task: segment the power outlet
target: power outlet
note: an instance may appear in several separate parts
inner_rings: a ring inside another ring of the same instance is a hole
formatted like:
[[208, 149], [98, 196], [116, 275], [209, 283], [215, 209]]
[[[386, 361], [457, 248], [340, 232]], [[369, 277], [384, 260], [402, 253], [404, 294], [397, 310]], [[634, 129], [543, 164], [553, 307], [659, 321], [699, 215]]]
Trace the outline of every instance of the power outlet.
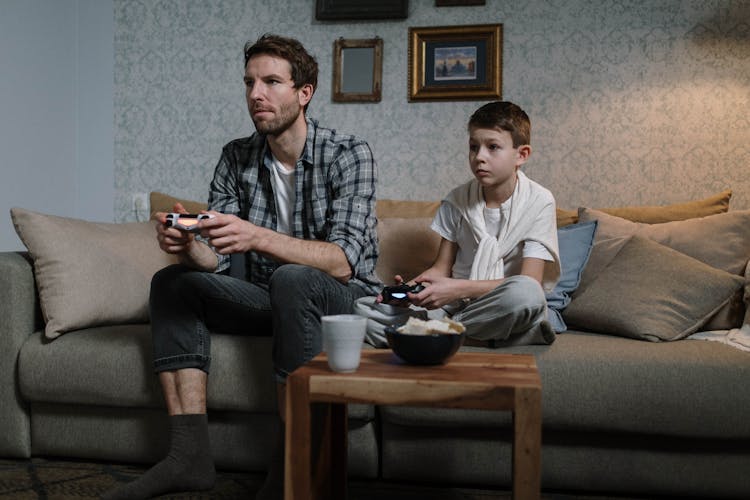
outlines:
[[137, 193], [132, 195], [133, 208], [133, 212], [137, 221], [144, 221], [148, 219], [149, 215], [149, 206], [148, 195], [145, 193]]

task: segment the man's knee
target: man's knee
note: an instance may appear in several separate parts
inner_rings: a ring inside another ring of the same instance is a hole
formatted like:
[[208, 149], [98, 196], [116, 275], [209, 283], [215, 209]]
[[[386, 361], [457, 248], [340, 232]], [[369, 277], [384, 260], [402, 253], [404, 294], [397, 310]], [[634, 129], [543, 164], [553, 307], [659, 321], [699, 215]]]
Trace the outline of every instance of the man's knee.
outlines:
[[312, 267], [298, 264], [286, 264], [277, 268], [273, 273], [270, 279], [270, 286], [278, 288], [283, 287], [287, 288], [294, 287], [316, 278], [318, 274], [323, 272]]
[[[149, 299], [149, 305], [152, 315], [152, 323], [154, 319], [154, 313], [160, 313], [177, 308], [187, 307], [193, 309], [198, 306], [201, 299], [201, 288], [208, 276], [212, 274], [201, 272], [180, 264], [174, 264], [157, 271], [152, 278]], [[156, 314], [156, 318], [161, 318], [161, 314]]]
[[296, 264], [285, 264], [276, 269], [272, 275], [269, 284], [269, 289], [273, 304], [279, 300], [286, 304], [293, 297], [299, 297], [312, 299], [318, 296], [324, 296], [332, 283], [332, 278], [321, 270], [308, 266]]
[[180, 264], [172, 264], [157, 271], [153, 276], [151, 282], [151, 294], [170, 293], [172, 289], [176, 286], [175, 284], [179, 276], [183, 275], [188, 269], [184, 266]]

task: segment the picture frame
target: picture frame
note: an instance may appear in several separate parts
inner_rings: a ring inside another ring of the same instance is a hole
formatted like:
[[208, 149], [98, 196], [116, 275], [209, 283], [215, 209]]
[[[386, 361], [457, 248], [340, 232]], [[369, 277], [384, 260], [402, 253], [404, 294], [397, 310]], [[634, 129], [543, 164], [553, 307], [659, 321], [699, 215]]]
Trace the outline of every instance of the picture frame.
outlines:
[[435, 0], [435, 6], [438, 7], [466, 6], [478, 6], [486, 4], [486, 0]]
[[379, 19], [404, 19], [408, 17], [408, 0], [316, 0], [316, 19], [329, 21], [352, 20]]
[[408, 101], [463, 100], [487, 100], [502, 99], [502, 24], [487, 24], [444, 27], [409, 27], [408, 66]]
[[332, 98], [334, 102], [379, 102], [381, 99], [383, 39], [378, 37], [371, 39], [349, 39], [339, 38], [334, 43], [334, 52]]

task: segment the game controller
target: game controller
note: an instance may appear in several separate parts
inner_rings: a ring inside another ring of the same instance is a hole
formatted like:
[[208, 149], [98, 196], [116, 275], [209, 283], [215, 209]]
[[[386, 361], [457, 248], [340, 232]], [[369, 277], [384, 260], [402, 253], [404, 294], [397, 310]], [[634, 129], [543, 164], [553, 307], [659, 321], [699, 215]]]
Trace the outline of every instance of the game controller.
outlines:
[[166, 221], [165, 225], [168, 227], [173, 227], [182, 231], [194, 233], [198, 231], [198, 223], [202, 220], [210, 219], [215, 216], [211, 214], [192, 214], [170, 213], [166, 215]]
[[424, 285], [418, 283], [411, 286], [407, 284], [393, 285], [384, 287], [381, 293], [382, 299], [383, 302], [400, 301], [407, 300], [407, 293], [418, 293], [425, 289]]

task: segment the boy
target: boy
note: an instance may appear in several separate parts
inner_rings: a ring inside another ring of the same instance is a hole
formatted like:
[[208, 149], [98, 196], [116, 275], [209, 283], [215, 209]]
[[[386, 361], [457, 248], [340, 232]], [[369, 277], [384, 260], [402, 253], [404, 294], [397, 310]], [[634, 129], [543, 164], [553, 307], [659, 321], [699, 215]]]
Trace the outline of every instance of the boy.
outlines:
[[[529, 118], [521, 108], [511, 102], [493, 102], [480, 107], [469, 119], [469, 162], [474, 179], [452, 190], [443, 201], [430, 227], [442, 237], [437, 258], [432, 266], [412, 280], [426, 287], [421, 292], [407, 294], [411, 304], [431, 310], [441, 308], [455, 320], [463, 323], [467, 330], [467, 344], [492, 346], [526, 344], [551, 344], [556, 337], [546, 317], [546, 302], [544, 289], [552, 289], [559, 278], [560, 270], [556, 225], [555, 202], [551, 192], [528, 178], [519, 170], [531, 155]], [[401, 277], [396, 275], [396, 282], [401, 283]]]

